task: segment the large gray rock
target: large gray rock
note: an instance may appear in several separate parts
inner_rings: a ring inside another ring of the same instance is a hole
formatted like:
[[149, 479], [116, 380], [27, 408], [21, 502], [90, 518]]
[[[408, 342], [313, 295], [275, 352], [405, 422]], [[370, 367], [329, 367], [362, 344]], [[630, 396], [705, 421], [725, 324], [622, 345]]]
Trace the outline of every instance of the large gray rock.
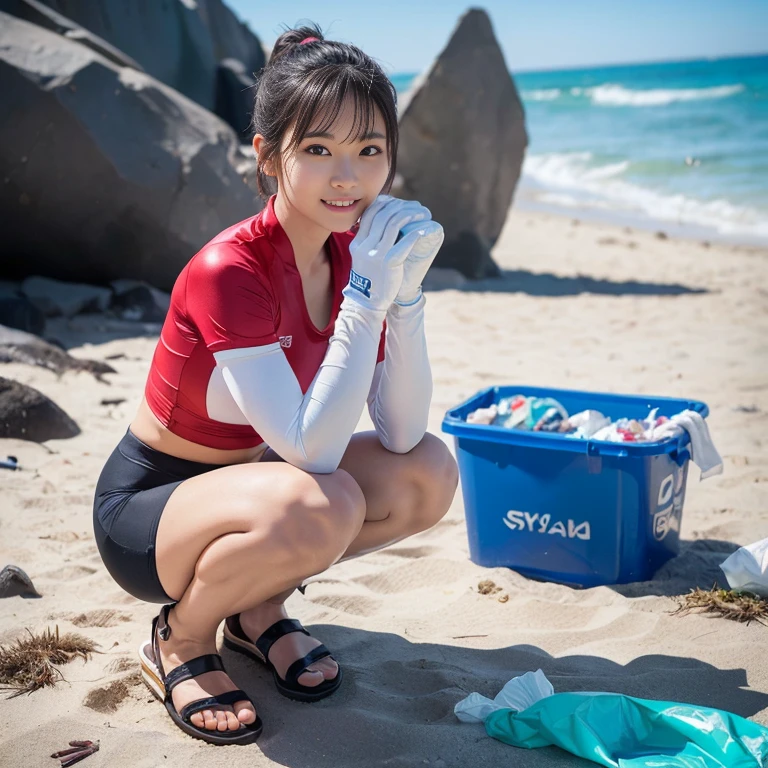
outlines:
[[197, 8], [197, 3], [186, 0], [51, 0], [44, 0], [47, 5], [107, 41], [139, 62], [149, 74], [210, 110], [214, 107], [216, 65], [213, 44], [207, 27]]
[[53, 439], [63, 439], [73, 437], [80, 433], [78, 425], [56, 404], [37, 390], [12, 380], [0, 376], [0, 438], [13, 438], [41, 442]]
[[220, 0], [197, 0], [197, 11], [207, 27], [212, 44], [216, 61], [220, 62], [226, 59], [235, 59], [243, 63], [249, 72], [253, 73], [265, 66], [266, 58], [260, 39]]
[[253, 85], [253, 74], [265, 65], [265, 57], [261, 42], [221, 0], [80, 0], [45, 0], [47, 5], [91, 31], [138, 61], [148, 73], [212, 111], [221, 103], [231, 108], [231, 102], [237, 102], [232, 112], [216, 112], [231, 124], [238, 132], [244, 130], [241, 103], [251, 96], [248, 108], [252, 108], [252, 95], [249, 90], [243, 95], [241, 82], [220, 72], [219, 62], [229, 59], [237, 60], [243, 66], [247, 84]]
[[527, 140], [523, 107], [486, 13], [474, 8], [463, 16], [446, 47], [409, 94], [400, 121], [400, 142], [398, 156], [398, 179], [393, 191], [396, 196], [418, 200], [431, 209], [434, 218], [444, 226], [446, 239], [435, 261], [436, 267], [457, 269], [469, 278], [495, 276], [500, 272], [490, 256], [490, 250], [501, 232], [519, 178]]
[[0, 128], [0, 208], [4, 213], [3, 242], [0, 277], [18, 278], [35, 273], [73, 282], [103, 283], [120, 278], [134, 278], [169, 291], [181, 268], [206, 241], [228, 226], [257, 212], [261, 206], [235, 167], [239, 159], [237, 139], [228, 125], [196, 104], [146, 74], [116, 66], [86, 47], [0, 12], [0, 92], [4, 93]]
[[251, 135], [250, 130], [254, 100], [254, 78], [242, 62], [232, 58], [223, 60], [219, 63], [217, 73], [217, 98], [215, 112], [233, 127], [242, 142], [246, 142]]
[[93, 33], [47, 6], [40, 0], [0, 0], [0, 11], [10, 14], [65, 36], [94, 50], [119, 66], [128, 66], [141, 70], [141, 65], [129, 56]]

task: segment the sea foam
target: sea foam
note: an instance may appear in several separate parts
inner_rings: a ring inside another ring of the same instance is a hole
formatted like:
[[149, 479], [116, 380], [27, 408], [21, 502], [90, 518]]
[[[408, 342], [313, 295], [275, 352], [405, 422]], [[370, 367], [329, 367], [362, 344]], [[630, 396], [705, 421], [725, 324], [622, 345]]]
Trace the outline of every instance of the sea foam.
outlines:
[[524, 101], [535, 102], [553, 101], [569, 96], [578, 99], [586, 97], [596, 106], [620, 106], [643, 107], [663, 106], [678, 102], [710, 100], [727, 98], [745, 90], [744, 84], [735, 84], [702, 88], [672, 89], [630, 89], [615, 83], [606, 83], [598, 86], [587, 88], [577, 86], [564, 90], [557, 88], [548, 88], [523, 91], [521, 95]]
[[[585, 89], [584, 93], [590, 97], [593, 104], [603, 106], [630, 106], [635, 107], [662, 106], [677, 102], [692, 101], [727, 98], [745, 90], [744, 84], [736, 84], [704, 88], [632, 90], [616, 84], [608, 83], [597, 87]], [[571, 94], [577, 89], [572, 89]]]
[[768, 218], [753, 208], [736, 205], [724, 198], [705, 201], [691, 198], [681, 194], [669, 194], [643, 187], [619, 177], [630, 167], [629, 160], [594, 166], [594, 155], [589, 152], [530, 154], [524, 162], [523, 174], [539, 188], [536, 197], [539, 201], [560, 207], [571, 208], [589, 208], [643, 215], [652, 219], [708, 227], [724, 235], [742, 234], [763, 239], [768, 238]]

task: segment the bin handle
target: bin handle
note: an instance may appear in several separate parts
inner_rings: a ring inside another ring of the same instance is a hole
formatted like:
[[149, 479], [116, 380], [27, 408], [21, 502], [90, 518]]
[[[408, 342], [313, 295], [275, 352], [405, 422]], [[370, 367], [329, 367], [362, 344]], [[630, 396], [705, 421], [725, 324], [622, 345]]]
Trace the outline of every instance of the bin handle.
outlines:
[[685, 466], [685, 463], [691, 459], [691, 453], [686, 447], [681, 450], [675, 450], [670, 454], [670, 458], [680, 467]]

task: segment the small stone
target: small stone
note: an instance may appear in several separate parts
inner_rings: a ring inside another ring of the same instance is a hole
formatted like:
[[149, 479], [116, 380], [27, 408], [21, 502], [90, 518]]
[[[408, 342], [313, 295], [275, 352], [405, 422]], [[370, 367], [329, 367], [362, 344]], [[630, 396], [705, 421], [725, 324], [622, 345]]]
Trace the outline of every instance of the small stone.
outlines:
[[7, 565], [0, 572], [0, 598], [17, 596], [38, 598], [43, 596], [36, 590], [30, 577], [20, 568], [14, 565]]

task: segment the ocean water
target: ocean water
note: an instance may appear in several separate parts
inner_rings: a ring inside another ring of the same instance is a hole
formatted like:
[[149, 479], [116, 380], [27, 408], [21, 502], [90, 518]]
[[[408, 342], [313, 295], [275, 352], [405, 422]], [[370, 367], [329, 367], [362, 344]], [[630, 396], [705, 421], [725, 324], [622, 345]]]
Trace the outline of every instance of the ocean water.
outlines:
[[[768, 56], [749, 57], [513, 74], [525, 108], [530, 142], [515, 204], [556, 210], [739, 242], [768, 244]], [[406, 93], [415, 75], [405, 73], [392, 78], [399, 93]]]

